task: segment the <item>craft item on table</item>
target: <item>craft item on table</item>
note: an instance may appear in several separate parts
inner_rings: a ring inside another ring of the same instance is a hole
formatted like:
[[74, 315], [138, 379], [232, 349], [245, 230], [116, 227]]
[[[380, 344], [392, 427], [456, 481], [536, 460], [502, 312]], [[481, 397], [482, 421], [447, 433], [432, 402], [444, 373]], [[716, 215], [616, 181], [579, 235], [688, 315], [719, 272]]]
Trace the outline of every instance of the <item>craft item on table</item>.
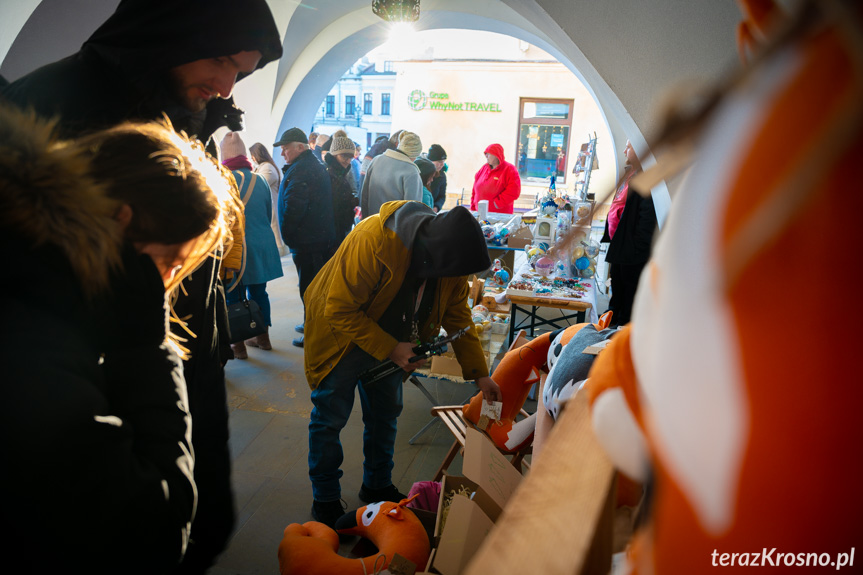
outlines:
[[[425, 528], [416, 516], [406, 505], [413, 497], [396, 503], [386, 501], [369, 504], [343, 516], [336, 521], [336, 531], [321, 523], [312, 521], [304, 524], [290, 524], [286, 529], [278, 550], [280, 573], [284, 575], [322, 575], [335, 573], [360, 575], [378, 572], [388, 566], [396, 553], [417, 565], [426, 565], [430, 551], [430, 544]], [[359, 559], [351, 559], [338, 555], [339, 543], [339, 534], [360, 536], [369, 539], [379, 550], [373, 555]]]
[[550, 215], [543, 215], [538, 216], [533, 228], [533, 234], [535, 242], [544, 242], [550, 244], [552, 244], [555, 240], [557, 228], [556, 219]]
[[555, 264], [555, 268], [554, 268], [556, 276], [562, 276], [566, 275], [567, 267], [565, 263], [561, 261], [558, 260]]
[[495, 259], [493, 262], [491, 270], [492, 272], [493, 273], [503, 269], [503, 265], [500, 259]]
[[541, 213], [546, 216], [552, 216], [556, 215], [557, 211], [557, 203], [552, 199], [547, 199], [542, 202], [541, 208]]
[[580, 220], [587, 217], [590, 213], [591, 205], [587, 202], [579, 202], [576, 207], [575, 212], [576, 219]]
[[[546, 333], [523, 345], [506, 353], [494, 373], [494, 379], [501, 391], [501, 400], [503, 404], [499, 420], [488, 426], [485, 432], [492, 440], [498, 448], [507, 453], [515, 452], [529, 444], [533, 438], [535, 415], [516, 423], [516, 418], [524, 404], [533, 385], [539, 380], [541, 367], [545, 364], [551, 340], [550, 333]], [[468, 404], [463, 407], [463, 414], [466, 420], [477, 425], [482, 413], [483, 396], [480, 392], [472, 398]]]
[[510, 230], [516, 230], [521, 226], [522, 222], [522, 214], [514, 214], [508, 221], [503, 224], [503, 228], [504, 227]]
[[574, 245], [571, 249], [571, 261], [575, 262], [574, 261], [579, 258], [583, 257], [585, 253], [584, 251], [584, 247], [580, 245]]
[[486, 317], [489, 311], [487, 307], [483, 305], [480, 304], [473, 306], [472, 311], [475, 315], [478, 314], [483, 315], [481, 316]]
[[495, 236], [496, 231], [493, 225], [488, 224], [481, 227], [482, 232], [486, 240], [490, 240]]
[[552, 275], [554, 268], [554, 260], [546, 256], [542, 256], [536, 261], [535, 266], [537, 273], [545, 277]]
[[505, 244], [507, 239], [509, 236], [509, 230], [504, 227], [499, 229], [496, 229], [495, 234], [489, 239], [489, 243], [495, 246], [501, 246]]
[[563, 216], [559, 216], [557, 222], [557, 226], [556, 237], [560, 238], [565, 236], [568, 232], [571, 226], [570, 222], [567, 218]]
[[506, 286], [509, 282], [511, 278], [509, 272], [503, 269], [494, 272], [493, 279], [494, 284], [500, 287]]
[[595, 242], [588, 242], [582, 241], [572, 248], [572, 257], [571, 274], [575, 277], [589, 278], [595, 276], [597, 264], [596, 259], [599, 253], [599, 245]]
[[485, 219], [488, 217], [489, 207], [489, 200], [481, 200], [477, 202], [477, 207], [478, 215], [480, 219]]
[[531, 249], [526, 249], [528, 257], [528, 261], [531, 267], [534, 268], [536, 263], [540, 258], [544, 256], [546, 250], [543, 249], [537, 246], [533, 246]]
[[588, 242], [581, 241], [584, 250], [584, 254], [591, 258], [595, 258], [599, 256], [600, 250], [600, 244], [594, 241]]
[[573, 276], [585, 278], [589, 278], [594, 276], [596, 272], [596, 263], [593, 259], [583, 256], [572, 262], [571, 271]]
[[519, 280], [515, 281], [511, 281], [507, 288], [506, 293], [508, 295], [513, 295], [531, 297], [534, 295], [534, 284], [532, 281]]

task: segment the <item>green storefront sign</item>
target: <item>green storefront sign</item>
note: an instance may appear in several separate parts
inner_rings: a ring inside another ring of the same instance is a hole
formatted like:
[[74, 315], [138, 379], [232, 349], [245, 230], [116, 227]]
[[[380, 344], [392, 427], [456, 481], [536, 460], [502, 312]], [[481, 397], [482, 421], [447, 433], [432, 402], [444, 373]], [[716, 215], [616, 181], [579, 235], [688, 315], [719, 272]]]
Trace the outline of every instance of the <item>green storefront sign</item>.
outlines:
[[417, 89], [410, 92], [408, 99], [409, 107], [415, 111], [429, 110], [452, 111], [485, 112], [501, 112], [499, 103], [466, 101], [460, 102], [451, 101], [448, 93], [430, 92], [427, 94], [421, 90]]

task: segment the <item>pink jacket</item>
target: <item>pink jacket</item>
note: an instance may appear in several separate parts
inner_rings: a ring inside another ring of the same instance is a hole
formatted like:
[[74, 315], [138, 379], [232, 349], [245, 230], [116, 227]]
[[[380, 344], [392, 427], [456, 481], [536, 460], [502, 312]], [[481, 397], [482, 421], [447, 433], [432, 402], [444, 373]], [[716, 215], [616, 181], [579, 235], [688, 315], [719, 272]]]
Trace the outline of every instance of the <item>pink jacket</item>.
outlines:
[[492, 144], [486, 148], [485, 153], [491, 153], [500, 159], [500, 164], [493, 170], [490, 165], [486, 164], [476, 173], [471, 200], [471, 210], [476, 211], [479, 200], [489, 200], [489, 212], [506, 213], [513, 213], [513, 202], [520, 196], [521, 188], [520, 176], [515, 166], [505, 160], [502, 146], [498, 144]]

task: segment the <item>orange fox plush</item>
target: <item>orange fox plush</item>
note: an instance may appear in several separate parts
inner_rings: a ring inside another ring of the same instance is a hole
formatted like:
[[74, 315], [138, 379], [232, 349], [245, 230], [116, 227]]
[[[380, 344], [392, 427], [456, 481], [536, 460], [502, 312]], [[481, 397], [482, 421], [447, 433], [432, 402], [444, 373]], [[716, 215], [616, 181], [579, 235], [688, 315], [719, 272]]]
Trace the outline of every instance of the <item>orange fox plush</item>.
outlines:
[[328, 575], [336, 573], [347, 575], [374, 573], [387, 568], [395, 553], [411, 561], [421, 569], [426, 565], [430, 551], [430, 543], [424, 527], [414, 513], [405, 505], [416, 496], [396, 503], [390, 502], [372, 503], [340, 518], [336, 525], [339, 534], [359, 535], [372, 541], [379, 551], [376, 555], [360, 558], [351, 559], [338, 555], [339, 541], [337, 532], [325, 525], [314, 521], [303, 524], [291, 524], [286, 529], [278, 550], [280, 573], [284, 575]]
[[[533, 385], [539, 380], [540, 372], [546, 365], [550, 368], [562, 349], [578, 331], [589, 324], [583, 323], [541, 335], [528, 343], [507, 353], [502, 359], [493, 375], [493, 379], [500, 386], [503, 406], [500, 419], [490, 424], [485, 431], [499, 449], [508, 453], [515, 452], [532, 442], [535, 425], [535, 415], [518, 422], [515, 421]], [[479, 422], [483, 400], [481, 394], [477, 394], [462, 408], [465, 419], [475, 424]], [[593, 324], [597, 330], [605, 329], [610, 321], [611, 315], [606, 313], [597, 324]], [[555, 349], [550, 348], [555, 343]]]

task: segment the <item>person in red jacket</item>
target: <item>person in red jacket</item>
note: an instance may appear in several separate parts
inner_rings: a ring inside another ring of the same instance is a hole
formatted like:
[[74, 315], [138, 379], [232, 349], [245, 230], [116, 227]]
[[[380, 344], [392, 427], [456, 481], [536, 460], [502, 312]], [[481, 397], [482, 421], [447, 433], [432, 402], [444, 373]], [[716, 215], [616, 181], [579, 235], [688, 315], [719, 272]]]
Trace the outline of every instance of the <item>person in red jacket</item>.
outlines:
[[504, 213], [513, 213], [513, 202], [520, 196], [521, 188], [520, 176], [515, 166], [504, 159], [503, 147], [499, 144], [490, 144], [485, 151], [487, 162], [476, 174], [471, 199], [471, 210], [476, 211], [478, 202], [482, 200], [489, 200], [489, 212]]

